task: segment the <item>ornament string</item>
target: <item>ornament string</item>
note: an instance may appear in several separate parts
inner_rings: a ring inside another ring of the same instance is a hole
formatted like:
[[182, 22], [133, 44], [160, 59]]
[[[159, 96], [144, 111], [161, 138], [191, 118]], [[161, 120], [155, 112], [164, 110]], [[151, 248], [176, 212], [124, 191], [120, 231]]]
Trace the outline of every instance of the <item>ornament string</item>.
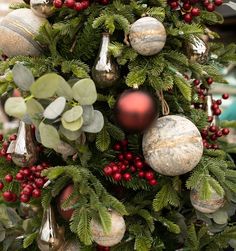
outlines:
[[169, 105], [168, 104], [164, 98], [164, 96], [163, 91], [158, 91], [156, 92], [158, 97], [160, 100], [162, 108], [162, 114], [166, 116], [167, 115], [169, 115], [170, 111]]

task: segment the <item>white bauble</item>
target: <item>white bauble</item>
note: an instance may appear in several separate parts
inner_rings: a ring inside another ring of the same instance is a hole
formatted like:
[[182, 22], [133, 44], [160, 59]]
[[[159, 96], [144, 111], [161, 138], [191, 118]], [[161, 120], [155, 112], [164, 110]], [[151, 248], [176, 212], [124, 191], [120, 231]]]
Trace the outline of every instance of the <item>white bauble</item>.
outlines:
[[0, 24], [0, 32], [1, 36], [0, 43], [0, 48], [3, 52], [3, 53], [9, 57], [20, 55], [25, 56], [37, 56], [41, 54], [41, 49], [39, 44], [33, 39], [38, 33], [40, 28], [46, 21], [46, 19], [41, 17], [35, 16], [31, 9], [23, 8], [22, 9], [18, 9], [11, 12], [3, 18]]
[[91, 224], [91, 228], [93, 239], [98, 245], [109, 247], [113, 246], [119, 243], [122, 239], [125, 233], [126, 229], [126, 227], [124, 219], [121, 215], [114, 211], [110, 211], [111, 217], [111, 230], [107, 235], [103, 230], [102, 225], [98, 222], [96, 220], [92, 219]]
[[203, 153], [203, 146], [201, 134], [195, 125], [191, 121], [184, 117], [175, 115], [169, 115], [156, 119], [144, 134], [143, 139], [143, 152], [146, 162], [157, 172], [163, 175], [171, 176], [175, 176], [179, 175], [184, 174], [190, 171], [197, 165], [201, 158]]
[[142, 17], [132, 24], [130, 29], [129, 36], [130, 43], [133, 49], [142, 55], [147, 56], [155, 55], [156, 54], [162, 50], [165, 44], [166, 40], [166, 32], [165, 28], [161, 22], [156, 19], [152, 17]]

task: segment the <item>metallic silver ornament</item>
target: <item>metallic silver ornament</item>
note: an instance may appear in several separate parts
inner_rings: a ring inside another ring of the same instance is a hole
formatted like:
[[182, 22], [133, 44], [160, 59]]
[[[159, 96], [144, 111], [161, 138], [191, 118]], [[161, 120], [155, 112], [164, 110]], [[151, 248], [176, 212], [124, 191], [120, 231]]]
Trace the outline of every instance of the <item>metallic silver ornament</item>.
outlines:
[[92, 78], [98, 88], [107, 88], [112, 86], [116, 84], [119, 79], [120, 75], [119, 68], [117, 64], [109, 53], [109, 49], [110, 37], [109, 33], [103, 33], [102, 35], [102, 39], [98, 56], [92, 69]]
[[38, 246], [41, 251], [57, 251], [61, 249], [65, 244], [64, 235], [64, 230], [63, 228], [58, 226], [55, 219], [54, 213], [51, 206], [48, 207], [50, 208], [45, 209], [42, 221], [40, 230], [38, 235], [37, 242]]
[[46, 18], [52, 15], [54, 11], [53, 4], [53, 0], [30, 0], [30, 5], [31, 9], [34, 13], [36, 15], [40, 17]]
[[196, 36], [191, 36], [191, 42], [187, 42], [185, 45], [186, 47], [186, 51], [187, 55], [191, 61], [195, 61], [201, 64], [203, 64], [207, 62], [208, 61], [209, 53], [209, 48], [207, 44], [203, 40]]
[[37, 162], [38, 156], [36, 146], [32, 135], [31, 126], [27, 124], [26, 124], [22, 121], [20, 121], [20, 123], [18, 131], [16, 140], [10, 145], [7, 152], [11, 153], [12, 159], [13, 162], [18, 166], [23, 167], [27, 167], [31, 166], [35, 163]]

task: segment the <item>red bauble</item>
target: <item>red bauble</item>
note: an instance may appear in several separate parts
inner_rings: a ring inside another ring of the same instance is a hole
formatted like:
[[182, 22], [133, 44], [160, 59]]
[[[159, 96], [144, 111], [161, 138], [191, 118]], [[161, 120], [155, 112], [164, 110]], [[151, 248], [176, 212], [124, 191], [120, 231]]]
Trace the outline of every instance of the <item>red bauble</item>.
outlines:
[[186, 13], [186, 15], [185, 13], [183, 17], [185, 22], [190, 23], [191, 22], [193, 17], [190, 13]]
[[[70, 197], [74, 190], [74, 186], [75, 185], [71, 184], [67, 186], [66, 186], [62, 191], [59, 196], [57, 203], [57, 207], [59, 212], [63, 219], [69, 221], [72, 216], [74, 209], [66, 209], [66, 210], [62, 208], [63, 203]], [[72, 206], [77, 203], [78, 199], [79, 198], [75, 198], [71, 200], [70, 205]]]
[[156, 116], [156, 105], [153, 97], [148, 93], [140, 90], [134, 89], [124, 91], [118, 99], [115, 108], [115, 113], [118, 123], [126, 130], [130, 132], [140, 132], [147, 128]]

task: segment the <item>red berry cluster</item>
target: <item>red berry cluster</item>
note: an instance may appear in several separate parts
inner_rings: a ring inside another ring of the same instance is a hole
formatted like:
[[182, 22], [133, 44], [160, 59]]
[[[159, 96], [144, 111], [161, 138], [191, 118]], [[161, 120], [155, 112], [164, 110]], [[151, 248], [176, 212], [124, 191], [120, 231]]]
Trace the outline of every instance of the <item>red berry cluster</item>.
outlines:
[[195, 17], [199, 16], [201, 12], [201, 8], [205, 8], [206, 10], [210, 12], [214, 11], [216, 6], [218, 6], [222, 5], [223, 1], [224, 0], [202, 0], [202, 2], [199, 0], [169, 0], [168, 3], [171, 9], [174, 10], [181, 10], [181, 13], [183, 13], [183, 18], [185, 22], [190, 23], [193, 19]]
[[[8, 140], [5, 140], [2, 144], [2, 148], [0, 150], [0, 157], [5, 157], [7, 161], [11, 162], [12, 160], [11, 154], [6, 152], [8, 151], [7, 150], [9, 146], [10, 142], [16, 140], [17, 136], [14, 134], [13, 134], [9, 136]], [[2, 133], [1, 135], [0, 133], [0, 141], [2, 142], [4, 138]]]
[[[22, 167], [19, 171], [15, 176], [15, 179], [11, 174], [7, 174], [5, 177], [5, 182], [10, 183], [14, 181], [19, 182], [21, 183], [20, 188], [21, 186], [21, 190], [19, 198], [20, 201], [26, 203], [31, 199], [31, 197], [35, 198], [39, 198], [41, 195], [41, 190], [47, 180], [47, 178], [41, 176], [41, 172], [45, 169], [49, 167], [49, 165], [45, 163], [40, 163], [42, 164], [32, 166], [30, 167]], [[1, 194], [6, 202], [14, 202], [18, 199], [17, 195], [10, 191], [6, 191]], [[0, 181], [0, 189], [1, 191], [4, 187], [4, 183]]]
[[109, 163], [108, 165], [104, 167], [103, 171], [106, 176], [110, 176], [112, 177], [114, 181], [118, 182], [122, 180], [126, 181], [128, 182], [132, 180], [132, 176], [134, 175], [137, 177], [141, 178], [146, 179], [151, 186], [155, 186], [158, 183], [155, 177], [155, 173], [148, 165], [145, 161], [143, 161], [141, 157], [136, 155], [130, 151], [127, 150], [128, 146], [128, 142], [126, 139], [115, 144], [113, 148], [114, 150], [119, 152], [116, 157], [117, 157], [118, 161]]
[[98, 245], [97, 246], [97, 251], [110, 251], [110, 247], [106, 247]]
[[[81, 11], [87, 9], [90, 5], [92, 1], [90, 0], [54, 0], [53, 3], [56, 9], [57, 8], [62, 8], [64, 6], [68, 8], [73, 9], [77, 11]], [[103, 5], [105, 5], [109, 4], [109, 0], [98, 0], [97, 2]]]

